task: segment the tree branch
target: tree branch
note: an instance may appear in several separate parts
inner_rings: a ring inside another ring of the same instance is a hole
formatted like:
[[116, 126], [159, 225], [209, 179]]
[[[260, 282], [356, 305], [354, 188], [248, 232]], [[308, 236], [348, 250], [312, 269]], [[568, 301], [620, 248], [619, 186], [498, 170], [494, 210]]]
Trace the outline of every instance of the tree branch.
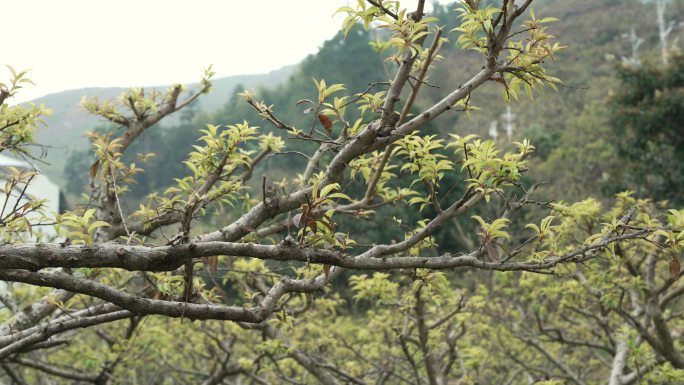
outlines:
[[49, 365], [49, 364], [32, 359], [15, 358], [10, 361], [12, 362], [27, 367], [38, 370], [42, 372], [70, 380], [89, 382], [93, 383], [97, 380], [97, 376], [59, 368]]

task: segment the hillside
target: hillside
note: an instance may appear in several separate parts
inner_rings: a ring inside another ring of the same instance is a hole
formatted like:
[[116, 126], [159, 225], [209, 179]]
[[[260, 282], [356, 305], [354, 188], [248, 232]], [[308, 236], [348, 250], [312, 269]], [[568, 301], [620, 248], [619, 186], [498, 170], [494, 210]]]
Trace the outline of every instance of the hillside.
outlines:
[[[528, 137], [537, 148], [530, 174], [531, 179], [550, 183], [542, 190], [554, 199], [577, 200], [600, 194], [610, 195], [631, 186], [620, 185], [608, 177], [609, 168], [619, 168], [612, 148], [613, 134], [607, 127], [610, 119], [606, 103], [619, 85], [617, 70], [622, 58], [631, 56], [631, 46], [628, 36], [632, 28], [643, 41], [638, 53], [642, 62], [660, 62], [660, 51], [654, 7], [645, 5], [637, 0], [545, 0], [535, 2], [534, 10], [538, 17], [557, 17], [558, 21], [550, 24], [548, 32], [556, 36], [559, 42], [567, 48], [561, 52], [553, 63], [547, 63], [548, 73], [562, 80], [557, 92], [547, 88], [545, 94], [530, 100], [524, 93], [509, 104], [514, 117], [512, 142]], [[508, 108], [502, 99], [504, 89], [499, 83], [491, 82], [473, 95], [471, 103], [481, 109], [467, 118], [457, 112], [434, 123], [441, 132], [474, 133], [487, 138], [492, 124], [497, 124], [499, 146], [509, 143], [503, 128], [506, 122], [503, 115]], [[478, 71], [482, 58], [452, 47], [443, 51], [444, 59], [431, 75], [430, 84], [458, 84]], [[684, 20], [683, 2], [675, 1], [668, 7], [666, 20], [676, 22]], [[443, 96], [444, 91], [439, 89], [429, 89], [419, 101], [425, 106]], [[670, 38], [675, 52], [682, 33], [682, 27], [676, 27]], [[451, 27], [456, 24], [456, 17], [449, 11]], [[454, 7], [445, 7], [445, 13]], [[457, 38], [451, 33], [451, 42]]]
[[[631, 54], [629, 40], [625, 36], [633, 25], [637, 35], [646, 39], [639, 52], [644, 58], [651, 58], [658, 55], [657, 29], [653, 9], [635, 0], [546, 0], [536, 2], [534, 9], [538, 17], [557, 17], [558, 21], [550, 24], [548, 32], [556, 36], [558, 41], [567, 48], [557, 57], [554, 63], [547, 63], [549, 73], [561, 79], [563, 84], [556, 93], [550, 90], [542, 97], [531, 101], [524, 93], [510, 104], [517, 116], [519, 133], [529, 126], [540, 125], [547, 130], [562, 131], [567, 121], [590, 102], [604, 99], [615, 82], [615, 67], [621, 58]], [[443, 52], [445, 58], [431, 75], [431, 84], [458, 84], [479, 70], [480, 57], [450, 47]], [[485, 136], [492, 120], [497, 119], [505, 112], [506, 106], [502, 101], [503, 88], [500, 84], [492, 82], [483, 91], [473, 96], [473, 103], [482, 110], [473, 116], [473, 120], [464, 120], [458, 129], [473, 129]], [[668, 9], [668, 19], [682, 20], [681, 8], [675, 4]], [[443, 90], [430, 89], [426, 103], [431, 102], [443, 94]], [[455, 15], [449, 11], [451, 26], [456, 23]], [[452, 43], [457, 39], [453, 32], [450, 36]], [[675, 29], [674, 36], [680, 32]], [[453, 7], [446, 7], [446, 12]]]
[[[53, 115], [45, 118], [47, 126], [38, 131], [37, 142], [48, 146], [47, 155], [44, 160], [47, 164], [42, 165], [41, 169], [51, 178], [63, 186], [69, 182], [63, 180], [64, 166], [70, 152], [85, 149], [88, 144], [87, 140], [83, 137], [83, 133], [96, 127], [103, 123], [96, 118], [86, 113], [78, 104], [83, 96], [91, 97], [95, 96], [102, 100], [116, 98], [125, 88], [109, 87], [107, 88], [85, 88], [65, 91], [47, 95], [31, 102], [38, 104], [43, 103], [49, 108], [53, 110]], [[287, 79], [297, 66], [291, 65], [273, 71], [266, 74], [242, 75], [219, 78], [213, 81], [213, 90], [210, 94], [204, 95], [197, 101], [196, 109], [209, 113], [217, 110], [229, 100], [236, 86], [241, 85], [249, 89], [265, 86], [273, 86], [283, 82]], [[165, 121], [167, 125], [177, 122], [179, 114]], [[160, 90], [167, 86], [158, 86]], [[187, 86], [193, 87], [194, 83]]]

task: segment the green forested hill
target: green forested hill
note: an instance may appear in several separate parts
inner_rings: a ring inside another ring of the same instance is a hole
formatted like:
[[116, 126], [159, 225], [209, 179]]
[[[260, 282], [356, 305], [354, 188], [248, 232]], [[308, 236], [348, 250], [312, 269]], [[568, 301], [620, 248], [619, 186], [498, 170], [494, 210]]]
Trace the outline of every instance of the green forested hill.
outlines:
[[[560, 86], [558, 92], [550, 91], [532, 103], [523, 94], [518, 101], [512, 101], [511, 106], [516, 114], [518, 130], [541, 125], [546, 131], [562, 131], [571, 119], [592, 102], [603, 99], [616, 83], [615, 68], [621, 57], [631, 55], [629, 40], [625, 36], [633, 25], [637, 34], [647, 40], [640, 49], [645, 58], [659, 54], [654, 13], [651, 8], [643, 5], [637, 0], [546, 0], [537, 3], [534, 9], [539, 17], [553, 16], [559, 19], [548, 28], [566, 48], [557, 58], [556, 62], [550, 66], [550, 72], [561, 79], [568, 86]], [[439, 64], [430, 81], [435, 84], [457, 84], [479, 70], [475, 66], [477, 58], [457, 49], [451, 49], [445, 52], [446, 59]], [[473, 96], [473, 102], [482, 108], [482, 112], [474, 113], [472, 121], [463, 121], [461, 127], [478, 130], [480, 134], [486, 134], [491, 120], [499, 118], [506, 108], [500, 101], [503, 89], [499, 83], [490, 83], [485, 92]], [[676, 20], [682, 9], [675, 4], [670, 9], [670, 17]], [[429, 90], [429, 99], [433, 100], [441, 94], [439, 90]]]
[[[636, 0], [546, 0], [536, 2], [534, 9], [539, 17], [555, 17], [559, 19], [548, 28], [566, 48], [549, 67], [549, 73], [561, 79], [566, 86], [559, 86], [558, 93], [551, 90], [531, 101], [524, 95], [509, 104], [516, 117], [513, 141], [528, 136], [538, 149], [530, 175], [536, 180], [552, 182], [545, 190], [556, 199], [582, 199], [589, 195], [614, 193], [625, 187], [612, 178], [608, 184], [607, 176], [620, 165], [611, 146], [613, 132], [608, 129], [608, 100], [618, 86], [617, 69], [623, 58], [631, 56], [631, 45], [627, 36], [632, 28], [644, 41], [639, 50], [641, 61], [646, 62], [659, 62], [660, 54], [655, 12], [653, 6], [647, 6]], [[506, 111], [506, 105], [501, 102], [503, 88], [500, 84], [492, 82], [473, 96], [473, 104], [482, 108], [469, 119], [461, 119], [455, 114], [453, 119], [438, 121], [439, 129], [455, 130], [460, 133], [476, 133], [486, 137], [493, 119], [498, 121], [500, 140], [505, 143], [502, 114]], [[479, 70], [476, 58], [455, 48], [444, 52], [446, 58], [437, 67], [430, 80], [434, 84], [456, 84]], [[667, 18], [675, 23], [684, 20], [683, 2], [675, 1], [668, 8]], [[430, 88], [426, 93], [425, 104], [435, 100], [442, 92]], [[682, 31], [676, 27], [669, 41], [677, 41]], [[452, 24], [456, 22], [452, 13]]]

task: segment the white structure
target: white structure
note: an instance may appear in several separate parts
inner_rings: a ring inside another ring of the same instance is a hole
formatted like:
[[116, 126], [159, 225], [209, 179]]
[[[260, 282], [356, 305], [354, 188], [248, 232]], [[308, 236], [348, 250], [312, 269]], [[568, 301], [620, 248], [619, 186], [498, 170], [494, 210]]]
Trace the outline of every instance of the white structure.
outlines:
[[[45, 209], [46, 213], [56, 213], [60, 212], [60, 188], [44, 174], [40, 173], [31, 180], [31, 182], [26, 189], [26, 194], [31, 195], [39, 199], [46, 199], [46, 204]], [[14, 167], [21, 170], [36, 170], [36, 168], [24, 160], [13, 158], [0, 153], [0, 183], [6, 173], [6, 167]], [[21, 191], [16, 191], [7, 199], [5, 194], [0, 195], [0, 207], [6, 206], [8, 211], [15, 204], [17, 199], [24, 201], [28, 201], [27, 197], [19, 197]], [[40, 230], [45, 234], [55, 234], [51, 227], [44, 226]], [[35, 217], [37, 220], [37, 214], [30, 213], [28, 218]], [[23, 188], [23, 184], [19, 187]]]
[[502, 115], [502, 116], [505, 121], [505, 129], [508, 139], [509, 143], [512, 139], [512, 135], [515, 128], [514, 124], [514, 120], [516, 116], [516, 115], [512, 113], [510, 105], [509, 106], [508, 104], [506, 113]]
[[669, 49], [668, 38], [672, 31], [675, 25], [674, 21], [667, 22], [665, 17], [667, 12], [666, 9], [668, 4], [672, 2], [671, 0], [639, 0], [645, 4], [655, 4], [656, 8], [656, 19], [658, 24], [661, 52], [661, 57], [663, 65], [668, 65], [670, 56]]
[[623, 38], [628, 38], [630, 41], [632, 50], [632, 54], [630, 58], [623, 58], [623, 63], [633, 66], [639, 66], [641, 63], [639, 57], [639, 48], [644, 43], [644, 39], [637, 36], [634, 26], [633, 28], [632, 26], [630, 34], [623, 34]]
[[497, 131], [498, 122], [495, 120], [490, 123], [489, 134], [490, 136], [496, 144], [498, 137], [498, 129]]

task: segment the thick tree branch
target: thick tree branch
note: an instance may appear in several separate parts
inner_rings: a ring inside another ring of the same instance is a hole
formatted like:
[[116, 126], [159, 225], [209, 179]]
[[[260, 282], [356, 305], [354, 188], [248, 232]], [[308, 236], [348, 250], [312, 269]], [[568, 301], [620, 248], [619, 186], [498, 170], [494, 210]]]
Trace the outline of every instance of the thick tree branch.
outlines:
[[64, 290], [55, 289], [30, 305], [23, 308], [0, 326], [0, 335], [3, 336], [23, 330], [34, 325], [49, 315], [57, 309], [56, 303], [65, 302], [72, 298], [74, 294]]
[[416, 318], [416, 322], [418, 330], [420, 348], [423, 354], [423, 361], [427, 374], [430, 385], [439, 385], [443, 383], [443, 380], [440, 376], [441, 372], [434, 348], [429, 343], [429, 336], [430, 330], [427, 324], [427, 316], [425, 307], [425, 303], [422, 297], [421, 286], [414, 294], [415, 303], [414, 306], [414, 311]]
[[0, 364], [0, 365], [11, 380], [13, 385], [15, 384], [18, 385], [28, 385], [14, 370], [11, 366], [5, 363]]
[[[62, 323], [83, 317], [90, 317], [107, 313], [109, 313], [122, 309], [110, 304], [100, 304], [64, 315], [47, 321], [47, 323]], [[0, 347], [2, 347], [25, 338], [39, 332], [43, 331], [46, 325], [39, 325], [31, 327], [12, 333], [8, 335], [0, 336]], [[77, 328], [80, 327], [78, 323], [72, 323], [73, 328]], [[71, 329], [65, 329], [59, 332], [62, 332]]]
[[[287, 293], [293, 292], [302, 293], [313, 292], [321, 290], [327, 281], [323, 275], [313, 279], [294, 280], [284, 277], [271, 287], [267, 294], [258, 306], [250, 308], [231, 306], [211, 305], [172, 301], [157, 300], [122, 292], [106, 285], [84, 278], [76, 277], [59, 272], [31, 272], [23, 270], [0, 270], [0, 279], [10, 281], [20, 282], [40, 286], [54, 287], [99, 298], [112, 303], [129, 311], [122, 311], [91, 317], [86, 321], [82, 318], [76, 321], [83, 322], [86, 326], [123, 318], [130, 317], [132, 313], [136, 315], [157, 314], [177, 318], [229, 320], [252, 323], [258, 323], [268, 318], [275, 308], [280, 298]], [[13, 345], [21, 343], [25, 344], [42, 339], [46, 333], [39, 333], [0, 350], [1, 357], [20, 348]], [[66, 322], [59, 325], [48, 326], [48, 330], [55, 328], [60, 329], [53, 334], [62, 331]]]
[[[10, 355], [23, 350], [30, 345], [47, 340], [51, 336], [70, 329], [87, 327], [130, 317], [131, 313], [124, 310], [88, 317], [83, 317], [72, 320], [54, 324], [50, 323], [39, 331], [0, 349], [0, 358], [4, 358]], [[72, 276], [61, 273], [56, 273], [66, 279], [77, 279]], [[6, 270], [2, 275], [7, 277]], [[40, 273], [27, 273], [30, 274], [42, 274]], [[37, 282], [37, 281], [29, 279], [30, 281]]]
[[185, 107], [197, 99], [201, 95], [205, 93], [212, 85], [206, 83], [204, 86], [178, 105], [178, 100], [183, 88], [181, 85], [175, 85], [171, 90], [157, 112], [153, 115], [147, 116], [140, 120], [125, 119], [124, 121], [115, 121], [115, 123], [124, 125], [127, 129], [122, 136], [122, 152], [132, 144], [140, 134], [150, 127], [154, 125], [167, 116]]
[[46, 363], [31, 359], [15, 358], [10, 362], [23, 366], [38, 370], [42, 372], [66, 379], [76, 381], [81, 381], [93, 383], [97, 380], [97, 376], [55, 367]]

